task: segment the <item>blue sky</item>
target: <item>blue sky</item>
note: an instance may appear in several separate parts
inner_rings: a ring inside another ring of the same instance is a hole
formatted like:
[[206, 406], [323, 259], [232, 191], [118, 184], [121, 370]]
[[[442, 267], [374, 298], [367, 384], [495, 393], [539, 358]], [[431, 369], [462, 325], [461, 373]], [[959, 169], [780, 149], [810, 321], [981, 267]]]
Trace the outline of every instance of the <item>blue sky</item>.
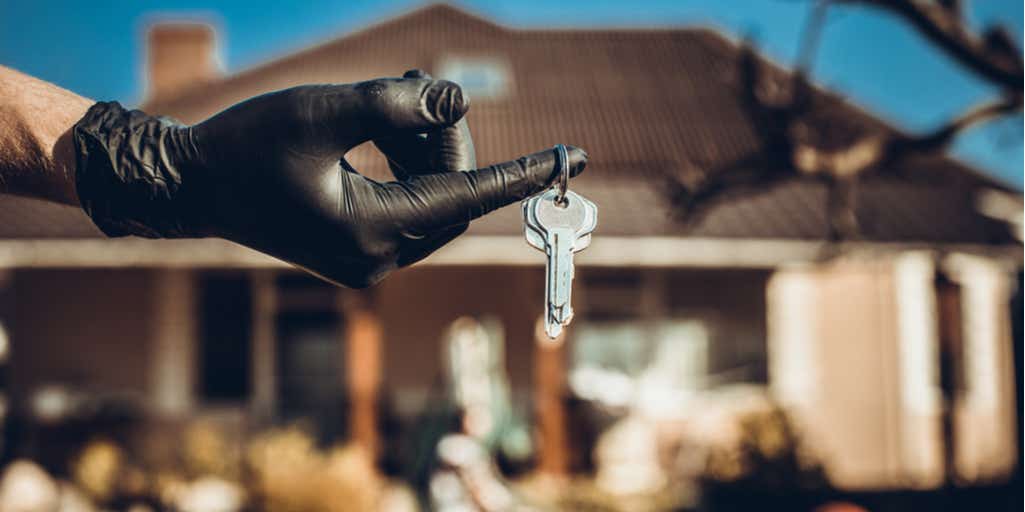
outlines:
[[[142, 36], [147, 23], [163, 17], [211, 20], [220, 28], [224, 67], [231, 73], [406, 11], [424, 2], [407, 0], [309, 0], [300, 2], [135, 0], [130, 2], [106, 0], [73, 2], [9, 1], [0, 5], [0, 62], [96, 99], [116, 99], [131, 105], [139, 101], [142, 88]], [[832, 10], [814, 70], [815, 79], [902, 128], [913, 131], [928, 129], [988, 96], [993, 92], [936, 50], [898, 20], [884, 13], [864, 8], [839, 7]], [[785, 64], [794, 61], [802, 23], [808, 13], [811, 0], [562, 0], [558, 1], [522, 0], [512, 1], [462, 0], [457, 5], [512, 27], [556, 26], [577, 27], [710, 25], [733, 35], [754, 34], [764, 52]], [[1020, 188], [1023, 181], [1022, 116], [987, 125], [964, 134], [953, 149], [955, 155]], [[1020, 48], [1022, 39], [1023, 4], [1022, 0], [977, 0], [971, 3], [970, 20], [977, 28], [999, 19], [1011, 28]]]

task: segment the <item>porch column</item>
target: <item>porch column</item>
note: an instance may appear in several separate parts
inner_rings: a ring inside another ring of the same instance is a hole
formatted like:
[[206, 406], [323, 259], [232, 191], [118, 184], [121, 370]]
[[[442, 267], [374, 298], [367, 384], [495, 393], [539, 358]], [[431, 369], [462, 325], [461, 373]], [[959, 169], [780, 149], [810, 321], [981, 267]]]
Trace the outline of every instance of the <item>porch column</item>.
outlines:
[[1012, 318], [1008, 306], [1011, 302], [1014, 264], [967, 254], [951, 254], [944, 259], [942, 268], [951, 282], [947, 286], [952, 288], [948, 316], [951, 324], [946, 327], [955, 355], [953, 409], [951, 419], [951, 473], [959, 481], [996, 481], [1013, 472], [1022, 448], [1017, 446], [1018, 429], [1015, 419], [1015, 388], [1013, 364]]
[[152, 272], [153, 280], [153, 340], [150, 358], [152, 368], [150, 385], [153, 408], [160, 415], [171, 417], [180, 417], [190, 412], [194, 403], [195, 371], [197, 332], [195, 321], [195, 286], [192, 271], [181, 269], [160, 269]]
[[378, 393], [381, 377], [381, 353], [383, 332], [380, 319], [372, 307], [367, 295], [357, 292], [341, 291], [339, 303], [345, 327], [344, 346], [346, 377], [346, 385], [351, 405], [349, 417], [349, 429], [351, 440], [365, 448], [375, 461], [378, 440], [376, 426]]
[[563, 401], [565, 376], [565, 332], [555, 340], [549, 339], [545, 333], [543, 319], [538, 318], [535, 329], [534, 368], [534, 399], [537, 409], [537, 428], [539, 437], [538, 450], [539, 459], [538, 470], [546, 475], [560, 477], [568, 476], [569, 456], [566, 431], [566, 414]]

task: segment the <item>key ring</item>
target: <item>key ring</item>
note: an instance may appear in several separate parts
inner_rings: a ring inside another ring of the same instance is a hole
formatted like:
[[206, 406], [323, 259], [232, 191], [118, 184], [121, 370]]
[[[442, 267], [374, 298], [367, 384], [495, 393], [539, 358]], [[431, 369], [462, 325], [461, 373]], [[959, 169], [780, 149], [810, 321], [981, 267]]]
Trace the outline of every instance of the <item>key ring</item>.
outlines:
[[567, 202], [566, 195], [568, 189], [569, 175], [569, 171], [568, 152], [566, 148], [563, 144], [557, 144], [555, 147], [558, 168], [560, 173], [558, 184], [558, 193], [555, 199], [555, 203], [560, 206], [565, 206]]

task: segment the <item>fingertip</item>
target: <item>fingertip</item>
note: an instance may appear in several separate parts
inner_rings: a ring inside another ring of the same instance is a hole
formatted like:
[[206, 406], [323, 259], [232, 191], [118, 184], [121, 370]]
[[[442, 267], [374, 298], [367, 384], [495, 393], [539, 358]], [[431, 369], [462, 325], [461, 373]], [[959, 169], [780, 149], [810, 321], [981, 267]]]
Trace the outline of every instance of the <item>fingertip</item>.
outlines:
[[432, 80], [423, 91], [424, 105], [439, 123], [446, 124], [453, 124], [461, 120], [469, 109], [469, 98], [457, 83], [446, 80]]
[[571, 145], [565, 145], [569, 161], [570, 174], [571, 178], [577, 176], [583, 172], [588, 162], [589, 156], [585, 150]]

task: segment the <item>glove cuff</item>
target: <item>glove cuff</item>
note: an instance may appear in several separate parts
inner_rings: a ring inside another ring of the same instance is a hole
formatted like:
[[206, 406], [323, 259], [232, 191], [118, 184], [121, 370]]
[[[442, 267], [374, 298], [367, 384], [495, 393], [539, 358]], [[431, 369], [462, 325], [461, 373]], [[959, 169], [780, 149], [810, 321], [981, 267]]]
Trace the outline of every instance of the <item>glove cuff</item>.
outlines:
[[81, 206], [103, 232], [112, 237], [135, 235], [150, 238], [181, 238], [205, 236], [197, 218], [197, 199], [184, 182], [181, 169], [177, 164], [181, 156], [195, 155], [196, 151], [190, 129], [169, 118], [150, 116], [139, 110], [126, 110], [117, 102], [99, 102], [92, 106], [72, 130], [76, 156], [76, 187]]

